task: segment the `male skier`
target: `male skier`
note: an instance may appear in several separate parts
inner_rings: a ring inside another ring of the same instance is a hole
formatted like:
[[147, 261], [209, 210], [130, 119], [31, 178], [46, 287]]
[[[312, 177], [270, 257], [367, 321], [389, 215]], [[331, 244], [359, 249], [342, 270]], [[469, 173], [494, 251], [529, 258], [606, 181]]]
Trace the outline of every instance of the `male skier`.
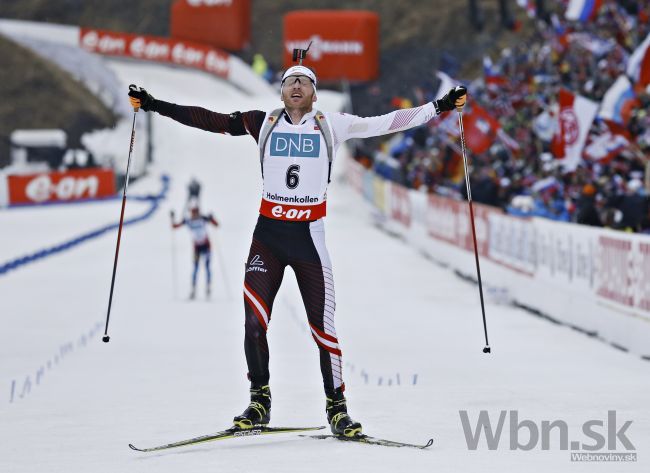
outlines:
[[201, 257], [202, 255], [205, 261], [206, 279], [206, 295], [210, 298], [211, 286], [211, 270], [210, 266], [211, 260], [211, 247], [206, 225], [210, 223], [216, 227], [218, 223], [212, 215], [201, 215], [197, 205], [191, 205], [189, 216], [179, 222], [175, 222], [174, 212], [170, 211], [171, 223], [173, 230], [186, 225], [191, 233], [194, 246], [192, 284], [190, 299], [194, 299], [196, 295], [196, 286], [198, 270]]
[[334, 325], [335, 297], [331, 262], [325, 244], [326, 192], [336, 151], [347, 139], [372, 137], [401, 131], [426, 124], [434, 115], [464, 107], [466, 99], [466, 88], [459, 86], [451, 89], [443, 98], [416, 108], [402, 109], [381, 116], [363, 117], [341, 113], [323, 113], [315, 109], [317, 78], [313, 70], [299, 64], [286, 70], [281, 80], [281, 97], [285, 108], [267, 112], [256, 110], [226, 114], [213, 112], [199, 107], [183, 106], [155, 99], [143, 89], [130, 90], [129, 94], [132, 106], [159, 113], [186, 125], [212, 132], [234, 135], [251, 135], [258, 144], [263, 180], [263, 188], [260, 212], [247, 261], [244, 285], [245, 331], [244, 345], [250, 383], [250, 404], [241, 415], [234, 417], [234, 426], [245, 430], [270, 422], [271, 396], [269, 385], [269, 352], [266, 333], [274, 300], [281, 283], [285, 267], [290, 266], [294, 270], [308, 318], [309, 325], [320, 354], [320, 365], [326, 397], [326, 411], [331, 430], [337, 436], [355, 437], [361, 435], [362, 426], [348, 415], [344, 391], [341, 352]]

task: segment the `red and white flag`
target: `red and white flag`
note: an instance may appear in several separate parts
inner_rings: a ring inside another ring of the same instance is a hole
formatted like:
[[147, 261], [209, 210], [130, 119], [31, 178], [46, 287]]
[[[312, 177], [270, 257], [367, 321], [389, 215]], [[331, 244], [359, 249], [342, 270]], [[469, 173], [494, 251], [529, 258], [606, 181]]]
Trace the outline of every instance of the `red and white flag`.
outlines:
[[631, 77], [636, 83], [637, 86], [644, 88], [650, 84], [650, 32], [645, 39], [630, 56], [627, 67], [627, 75]]
[[584, 158], [594, 161], [598, 161], [604, 164], [608, 163], [623, 151], [629, 147], [629, 141], [624, 135], [612, 133], [610, 130], [597, 136], [585, 147], [584, 154]]
[[463, 122], [467, 147], [474, 153], [479, 154], [486, 152], [495, 141], [500, 125], [497, 119], [492, 116], [487, 110], [476, 103], [472, 103], [470, 110], [463, 114], [464, 124]]
[[566, 171], [571, 171], [575, 169], [581, 160], [583, 148], [590, 128], [598, 109], [598, 103], [572, 93], [565, 89], [561, 89], [558, 96], [559, 108], [558, 116], [559, 124], [552, 143], [552, 150], [556, 158], [563, 160], [563, 166]]

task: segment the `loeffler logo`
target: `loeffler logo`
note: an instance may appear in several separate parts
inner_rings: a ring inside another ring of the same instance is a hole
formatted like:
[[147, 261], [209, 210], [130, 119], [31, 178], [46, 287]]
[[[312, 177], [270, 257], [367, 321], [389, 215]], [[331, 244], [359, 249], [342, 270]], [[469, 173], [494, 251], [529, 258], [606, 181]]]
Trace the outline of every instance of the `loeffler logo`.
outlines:
[[266, 273], [267, 271], [266, 269], [262, 267], [264, 263], [259, 255], [255, 255], [251, 260], [249, 263], [249, 266], [246, 271], [247, 273], [255, 271], [256, 272]]
[[187, 4], [192, 7], [200, 7], [204, 6], [211, 7], [220, 6], [224, 6], [228, 7], [233, 5], [233, 0], [187, 0]]
[[67, 176], [54, 183], [49, 175], [41, 175], [32, 179], [25, 187], [25, 195], [32, 201], [36, 203], [44, 202], [54, 198], [58, 200], [67, 200], [83, 198], [92, 198], [97, 196], [99, 185], [99, 180], [96, 176], [78, 177]]
[[104, 34], [100, 35], [97, 31], [88, 31], [81, 39], [81, 44], [84, 49], [94, 52], [97, 52], [105, 54], [123, 54], [126, 50], [126, 40], [123, 38], [112, 36], [108, 34]]
[[255, 255], [251, 260], [249, 264], [252, 265], [259, 266], [263, 266], [264, 264], [259, 255]]
[[309, 50], [309, 57], [316, 61], [320, 60], [324, 54], [353, 55], [362, 55], [364, 51], [364, 46], [362, 42], [358, 41], [330, 40], [325, 40], [316, 34], [306, 40], [301, 40], [289, 41], [285, 43], [286, 49], [290, 53], [295, 49], [305, 49], [311, 41], [312, 45]]

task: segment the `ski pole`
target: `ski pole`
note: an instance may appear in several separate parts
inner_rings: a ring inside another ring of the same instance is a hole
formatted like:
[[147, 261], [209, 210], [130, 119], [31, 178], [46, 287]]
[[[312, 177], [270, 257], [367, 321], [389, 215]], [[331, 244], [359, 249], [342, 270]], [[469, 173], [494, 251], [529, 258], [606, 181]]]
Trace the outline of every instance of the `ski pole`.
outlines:
[[465, 179], [470, 215], [473, 242], [479, 289], [483, 323], [485, 339], [485, 346], [483, 349], [483, 353], [490, 353], [491, 349], [489, 345], [483, 294], [479, 260], [476, 235], [472, 200], [468, 166], [464, 133], [462, 115], [461, 109], [457, 109], [458, 115], [458, 120], [461, 142], [461, 147], [464, 167]]
[[[103, 342], [108, 343], [110, 339], [108, 332], [108, 328], [112, 302], [118, 259], [124, 216], [127, 191], [129, 180], [129, 176], [131, 160], [135, 137], [135, 126], [137, 113], [140, 108], [134, 108], [131, 136], [126, 171], [121, 208], [116, 247], [114, 259], [108, 305], [106, 320], [105, 331], [103, 338], [102, 337]], [[134, 85], [130, 85], [128, 90], [135, 90], [138, 88]]]

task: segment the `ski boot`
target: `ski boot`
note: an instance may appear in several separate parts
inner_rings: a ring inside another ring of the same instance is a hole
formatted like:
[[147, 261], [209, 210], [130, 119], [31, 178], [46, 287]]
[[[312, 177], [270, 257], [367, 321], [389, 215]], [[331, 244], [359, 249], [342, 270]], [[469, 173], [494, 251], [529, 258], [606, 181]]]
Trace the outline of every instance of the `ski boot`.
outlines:
[[233, 426], [240, 429], [251, 429], [257, 426], [265, 426], [270, 422], [271, 406], [271, 394], [269, 386], [267, 385], [257, 388], [251, 387], [250, 391], [251, 401], [249, 405], [241, 415], [237, 416], [233, 419]]
[[327, 396], [326, 405], [327, 418], [332, 432], [335, 436], [354, 437], [362, 435], [362, 427], [360, 423], [355, 421], [348, 415], [347, 411], [346, 400], [341, 389], [339, 387], [331, 397]]

